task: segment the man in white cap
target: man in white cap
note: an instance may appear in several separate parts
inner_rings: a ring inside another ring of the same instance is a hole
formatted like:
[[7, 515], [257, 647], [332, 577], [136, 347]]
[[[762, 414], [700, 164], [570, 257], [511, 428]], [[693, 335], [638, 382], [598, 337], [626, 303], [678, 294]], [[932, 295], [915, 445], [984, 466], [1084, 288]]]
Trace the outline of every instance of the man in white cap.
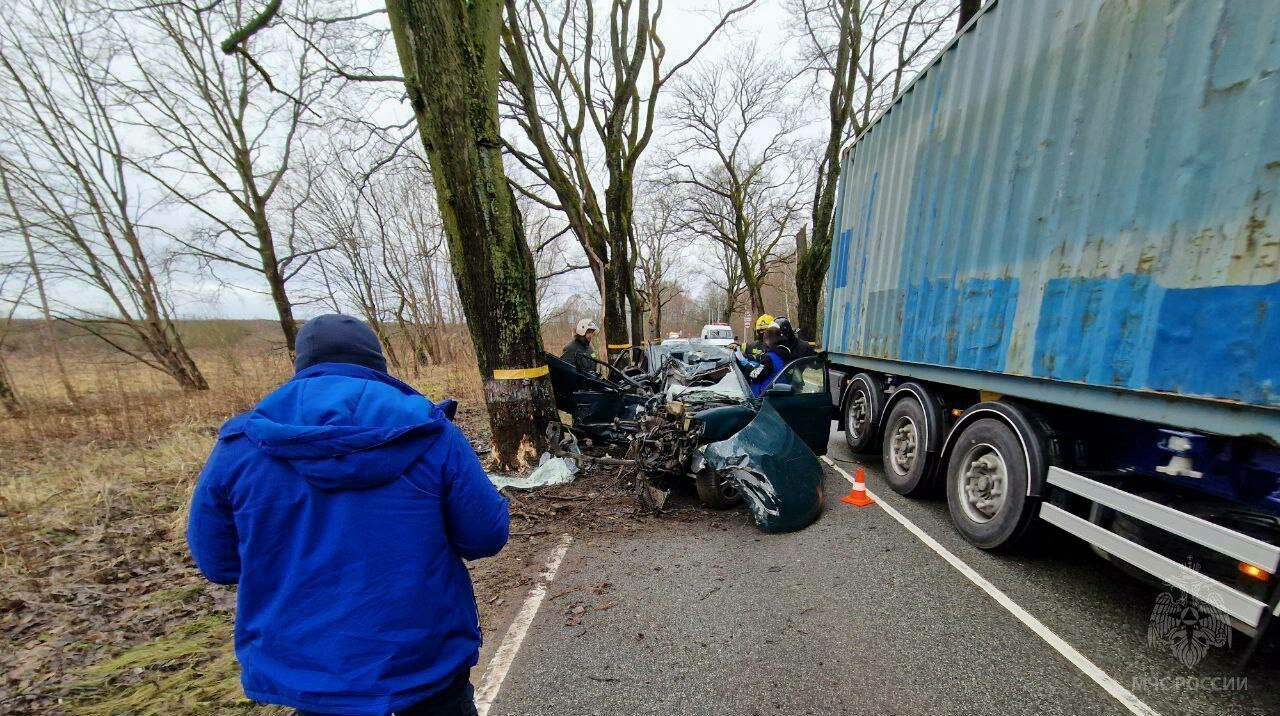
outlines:
[[576, 324], [574, 338], [562, 349], [561, 359], [571, 364], [581, 373], [595, 374], [598, 372], [595, 353], [591, 343], [598, 329], [594, 321], [585, 317]]

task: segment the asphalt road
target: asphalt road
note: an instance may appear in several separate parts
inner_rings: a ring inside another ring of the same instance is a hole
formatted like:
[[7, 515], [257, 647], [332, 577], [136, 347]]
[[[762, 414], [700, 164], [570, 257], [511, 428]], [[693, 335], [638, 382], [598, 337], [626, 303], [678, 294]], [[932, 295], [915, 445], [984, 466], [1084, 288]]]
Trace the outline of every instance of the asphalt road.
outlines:
[[[728, 512], [716, 521], [671, 522], [646, 535], [622, 539], [581, 539], [571, 545], [489, 711], [490, 716], [652, 714], [965, 714], [1128, 714], [1122, 704], [878, 506], [855, 508], [835, 499], [849, 490], [845, 479], [828, 469], [826, 512], [818, 522], [797, 534], [765, 535], [756, 530], [743, 510]], [[1169, 652], [1147, 646], [1147, 627], [1158, 590], [1130, 579], [1066, 536], [1046, 527], [1038, 548], [1016, 556], [990, 555], [968, 545], [952, 530], [944, 501], [910, 501], [892, 493], [878, 478], [878, 463], [867, 463], [869, 488], [1159, 714], [1280, 714], [1280, 653], [1269, 647], [1245, 674], [1235, 672], [1233, 658], [1244, 644], [1238, 633], [1233, 647], [1214, 650], [1192, 670], [1180, 665]], [[834, 435], [831, 458], [853, 471], [840, 434]]]

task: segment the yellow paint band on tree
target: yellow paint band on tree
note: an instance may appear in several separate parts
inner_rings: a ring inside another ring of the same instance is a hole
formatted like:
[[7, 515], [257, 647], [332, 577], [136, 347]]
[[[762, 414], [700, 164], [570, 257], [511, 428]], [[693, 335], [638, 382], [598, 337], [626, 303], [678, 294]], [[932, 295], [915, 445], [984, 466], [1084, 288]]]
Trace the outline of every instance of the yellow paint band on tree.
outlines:
[[622, 350], [631, 348], [633, 344], [627, 343], [629, 344], [608, 344], [607, 347], [610, 350]]
[[549, 374], [549, 366], [545, 364], [531, 368], [505, 369], [497, 369], [493, 371], [493, 379], [498, 380], [514, 380], [538, 378]]

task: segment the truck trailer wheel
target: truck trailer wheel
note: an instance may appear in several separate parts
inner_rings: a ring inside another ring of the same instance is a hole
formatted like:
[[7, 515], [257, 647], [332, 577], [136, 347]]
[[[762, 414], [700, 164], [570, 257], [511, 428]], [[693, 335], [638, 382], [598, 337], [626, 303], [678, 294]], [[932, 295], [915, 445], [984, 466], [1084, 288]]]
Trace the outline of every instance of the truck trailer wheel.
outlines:
[[1013, 546], [1026, 531], [1035, 516], [1036, 501], [1028, 496], [1027, 456], [1018, 435], [1002, 419], [982, 418], [965, 427], [952, 447], [946, 470], [946, 496], [953, 523], [966, 540], [983, 549], [996, 549]]
[[709, 468], [704, 468], [695, 475], [695, 486], [700, 501], [709, 508], [720, 510], [732, 508], [741, 502], [742, 498], [735, 484], [725, 478], [718, 472]]
[[851, 452], [858, 454], [874, 453], [877, 449], [879, 433], [877, 429], [883, 410], [883, 392], [876, 380], [866, 373], [857, 373], [851, 380], [846, 389], [843, 420], [846, 441]]
[[925, 479], [928, 472], [929, 457], [925, 442], [926, 416], [923, 406], [913, 397], [908, 396], [896, 402], [883, 424], [883, 434], [881, 442], [881, 450], [884, 467], [883, 474], [893, 491], [905, 496], [917, 496], [927, 491], [930, 482]]

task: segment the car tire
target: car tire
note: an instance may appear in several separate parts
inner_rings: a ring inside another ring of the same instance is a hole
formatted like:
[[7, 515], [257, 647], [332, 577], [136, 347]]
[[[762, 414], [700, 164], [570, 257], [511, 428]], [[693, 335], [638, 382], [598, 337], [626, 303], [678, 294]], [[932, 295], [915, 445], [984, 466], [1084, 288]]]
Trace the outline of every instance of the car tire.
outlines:
[[855, 374], [847, 386], [844, 401], [844, 412], [841, 422], [844, 428], [846, 443], [853, 454], [872, 454], [877, 451], [879, 444], [879, 431], [877, 430], [883, 409], [883, 395], [878, 381], [865, 373]]
[[1035, 516], [1038, 499], [1028, 496], [1027, 453], [1017, 433], [1004, 421], [993, 418], [982, 418], [964, 427], [951, 449], [946, 470], [946, 498], [953, 523], [965, 540], [982, 549], [995, 550], [1013, 548], [1026, 533]]
[[705, 467], [695, 475], [695, 486], [700, 501], [708, 508], [719, 510], [729, 509], [741, 503], [743, 498], [733, 483], [714, 470]]
[[922, 495], [930, 488], [928, 477], [931, 459], [926, 447], [925, 434], [927, 419], [923, 406], [911, 395], [896, 401], [883, 423], [881, 443], [881, 454], [884, 465], [883, 473], [885, 480], [893, 490], [899, 494], [910, 497]]

